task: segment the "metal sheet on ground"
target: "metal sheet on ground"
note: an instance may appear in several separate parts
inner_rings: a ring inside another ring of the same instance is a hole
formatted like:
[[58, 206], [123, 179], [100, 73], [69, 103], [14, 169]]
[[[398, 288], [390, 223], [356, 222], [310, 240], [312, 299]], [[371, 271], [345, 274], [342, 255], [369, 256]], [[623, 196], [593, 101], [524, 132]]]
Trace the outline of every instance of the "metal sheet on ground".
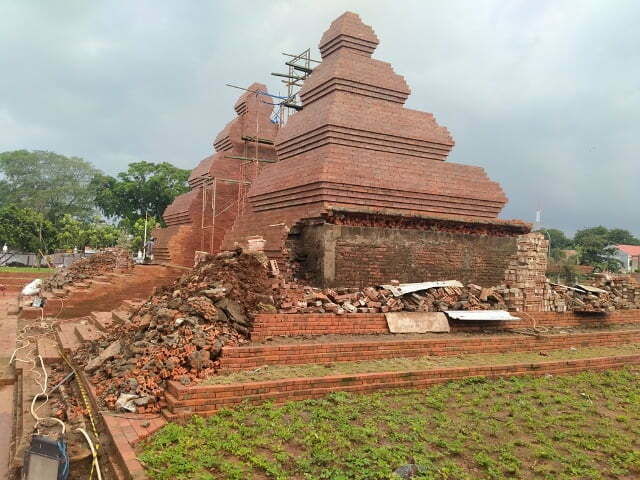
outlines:
[[389, 329], [391, 333], [425, 333], [429, 332], [444, 333], [450, 332], [450, 327], [446, 315], [440, 312], [391, 312], [385, 314]]
[[445, 311], [446, 315], [451, 319], [470, 321], [515, 321], [520, 320], [520, 318], [513, 316], [508, 312], [503, 310], [471, 310], [469, 311]]

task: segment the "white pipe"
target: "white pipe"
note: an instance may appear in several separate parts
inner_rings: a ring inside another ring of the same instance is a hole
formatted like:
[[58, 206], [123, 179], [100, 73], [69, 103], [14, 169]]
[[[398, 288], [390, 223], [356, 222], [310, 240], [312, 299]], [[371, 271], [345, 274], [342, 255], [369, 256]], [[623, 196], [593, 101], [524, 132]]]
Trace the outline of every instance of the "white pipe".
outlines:
[[97, 474], [98, 480], [102, 480], [102, 477], [96, 451], [92, 441], [90, 437], [86, 431], [82, 428], [78, 428], [75, 430], [81, 432], [84, 436], [91, 450], [93, 457], [93, 464], [95, 467]]

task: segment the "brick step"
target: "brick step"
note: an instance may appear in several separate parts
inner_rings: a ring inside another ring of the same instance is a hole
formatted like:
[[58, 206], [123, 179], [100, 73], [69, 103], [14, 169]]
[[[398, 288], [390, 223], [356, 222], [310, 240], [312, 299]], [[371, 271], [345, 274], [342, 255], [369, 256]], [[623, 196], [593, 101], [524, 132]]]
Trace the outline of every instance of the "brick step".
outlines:
[[24, 319], [33, 319], [40, 318], [43, 314], [42, 310], [43, 309], [29, 306], [24, 306], [20, 308], [19, 318]]
[[366, 393], [397, 388], [425, 388], [431, 385], [464, 378], [481, 377], [493, 378], [511, 376], [558, 374], [573, 373], [587, 370], [597, 371], [640, 364], [640, 354], [540, 362], [516, 363], [499, 365], [439, 368], [427, 370], [354, 374], [304, 378], [294, 378], [257, 382], [216, 385], [206, 385], [186, 386], [174, 381], [169, 382], [165, 398], [170, 412], [182, 418], [193, 414], [206, 415], [214, 413], [219, 409], [245, 402], [252, 404], [258, 404], [268, 401], [281, 402], [321, 397], [332, 392], [342, 391]]
[[538, 336], [512, 335], [490, 335], [459, 338], [444, 334], [437, 338], [431, 337], [419, 339], [414, 336], [406, 339], [390, 334], [381, 339], [367, 340], [366, 336], [361, 339], [347, 342], [338, 341], [331, 343], [298, 343], [275, 345], [250, 345], [223, 348], [220, 367], [226, 371], [234, 371], [250, 369], [265, 365], [283, 365], [359, 361], [394, 358], [404, 358], [428, 356], [453, 356], [462, 354], [527, 352], [556, 350], [577, 347], [613, 346], [631, 343], [640, 343], [640, 329], [599, 332], [543, 335]]
[[52, 289], [50, 293], [58, 297], [65, 297], [69, 293], [69, 289], [68, 287], [64, 287], [59, 289], [57, 288]]
[[27, 278], [15, 277], [8, 277], [0, 276], [0, 284], [8, 286], [19, 286], [21, 287], [29, 283], [35, 279], [40, 277]]
[[82, 281], [73, 282], [72, 286], [77, 289], [88, 289], [92, 286], [92, 281], [88, 279], [86, 279]]
[[55, 338], [41, 337], [37, 338], [37, 348], [38, 354], [42, 357], [44, 364], [51, 364], [60, 362], [62, 358], [58, 349], [58, 344]]
[[123, 300], [121, 303], [121, 307], [120, 309], [130, 313], [137, 311], [140, 306], [146, 302], [142, 301], [128, 300]]
[[59, 343], [64, 352], [69, 353], [75, 352], [80, 346], [80, 342], [75, 333], [75, 328], [78, 323], [76, 322], [66, 322], [58, 325], [56, 332]]
[[[255, 316], [254, 326], [250, 337], [257, 341], [276, 336], [309, 336], [339, 334], [351, 335], [358, 334], [390, 334], [384, 313], [374, 314], [368, 314], [360, 313], [339, 315], [325, 313], [326, 314], [259, 314]], [[488, 322], [450, 321], [451, 331], [511, 330], [531, 327], [535, 321], [536, 326], [555, 327], [598, 327], [623, 324], [640, 323], [640, 309], [615, 311], [607, 314], [540, 312], [529, 312], [525, 314], [513, 313], [517, 316], [521, 316], [522, 320], [505, 322], [495, 321]]]
[[114, 320], [112, 312], [91, 312], [89, 318], [94, 326], [103, 332], [107, 332], [114, 324]]
[[96, 328], [94, 325], [81, 323], [76, 325], [75, 330], [76, 336], [81, 343], [93, 341], [97, 340], [104, 336], [104, 333]]
[[[13, 364], [9, 364], [9, 358], [0, 357], [0, 386], [13, 385], [16, 380], [16, 372]], [[5, 354], [9, 354], [11, 352], [5, 352]]]
[[115, 310], [111, 312], [112, 319], [114, 323], [120, 324], [124, 324], [129, 322], [130, 313], [126, 311], [120, 310]]

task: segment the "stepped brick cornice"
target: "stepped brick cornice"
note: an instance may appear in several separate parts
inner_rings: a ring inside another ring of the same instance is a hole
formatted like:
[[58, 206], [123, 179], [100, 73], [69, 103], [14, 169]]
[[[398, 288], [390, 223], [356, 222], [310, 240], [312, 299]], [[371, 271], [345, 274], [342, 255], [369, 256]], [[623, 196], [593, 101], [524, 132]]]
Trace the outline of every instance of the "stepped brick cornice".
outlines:
[[345, 51], [338, 55], [334, 55], [326, 59], [313, 73], [305, 83], [300, 93], [302, 101], [306, 106], [332, 92], [338, 90], [378, 99], [404, 104], [410, 93], [410, 89], [403, 77], [396, 74], [389, 63], [364, 57], [350, 51]]

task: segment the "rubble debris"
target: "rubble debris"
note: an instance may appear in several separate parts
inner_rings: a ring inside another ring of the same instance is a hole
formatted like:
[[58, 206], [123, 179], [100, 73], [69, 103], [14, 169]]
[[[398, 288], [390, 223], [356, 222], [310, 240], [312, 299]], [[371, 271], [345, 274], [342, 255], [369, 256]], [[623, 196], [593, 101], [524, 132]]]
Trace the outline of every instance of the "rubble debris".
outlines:
[[595, 280], [593, 285], [576, 285], [572, 287], [550, 283], [545, 287], [544, 298], [546, 311], [609, 312], [619, 310], [640, 309], [640, 285], [633, 276], [602, 273], [594, 276]]
[[390, 285], [369, 287], [363, 289], [347, 288], [320, 289], [298, 284], [285, 284], [281, 293], [282, 301], [279, 306], [278, 313], [332, 313], [336, 314], [357, 313], [381, 313], [405, 311], [432, 312], [456, 310], [506, 310], [516, 312], [526, 310], [561, 312], [571, 311], [580, 312], [606, 312], [618, 310], [640, 309], [640, 284], [631, 276], [598, 274], [594, 285], [578, 285], [574, 287], [555, 284], [547, 281], [543, 288], [543, 305], [535, 309], [527, 303], [527, 293], [532, 294], [527, 287], [518, 287], [505, 284], [493, 287], [482, 287], [478, 285], [435, 287], [430, 286], [445, 282], [424, 282], [424, 287], [418, 290], [415, 284], [405, 289]]
[[106, 273], [131, 271], [134, 267], [134, 262], [130, 252], [128, 250], [118, 247], [104, 249], [97, 253], [77, 260], [70, 265], [58, 271], [50, 277], [44, 280], [42, 286], [44, 291], [51, 291], [55, 289], [60, 289], [77, 282], [81, 282]]
[[89, 373], [93, 372], [98, 368], [106, 361], [112, 358], [117, 355], [121, 353], [121, 345], [119, 340], [117, 340], [112, 343], [106, 348], [97, 356], [90, 360], [85, 367], [85, 371]]
[[428, 282], [422, 290], [416, 290], [409, 288], [410, 292], [396, 297], [398, 290], [382, 286], [368, 287], [363, 289], [349, 288], [321, 289], [295, 284], [287, 284], [281, 294], [280, 313], [333, 313], [337, 314], [354, 313], [381, 313], [405, 311], [414, 312], [435, 312], [451, 310], [504, 310], [508, 308], [505, 298], [512, 290], [504, 286], [485, 288], [472, 284], [460, 286], [431, 287]]
[[275, 303], [273, 286], [261, 253], [243, 253], [236, 251], [207, 257], [192, 270], [170, 285], [159, 290], [133, 314], [129, 322], [119, 326], [104, 338], [89, 343], [76, 353], [75, 359], [85, 366], [85, 371], [93, 373], [90, 379], [98, 396], [108, 408], [134, 409], [139, 412], [158, 412], [166, 381], [174, 380], [186, 385], [217, 372], [222, 346], [246, 343], [253, 324], [253, 314], [262, 310], [266, 298]]

